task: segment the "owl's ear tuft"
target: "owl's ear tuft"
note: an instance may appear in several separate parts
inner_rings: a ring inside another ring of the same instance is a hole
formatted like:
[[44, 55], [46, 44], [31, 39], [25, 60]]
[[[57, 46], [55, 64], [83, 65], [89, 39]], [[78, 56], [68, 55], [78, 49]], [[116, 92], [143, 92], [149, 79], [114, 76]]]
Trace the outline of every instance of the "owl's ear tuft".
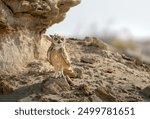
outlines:
[[49, 35], [49, 36], [52, 40], [53, 36], [53, 35]]
[[63, 36], [62, 35], [61, 40], [64, 42], [66, 42], [66, 38]]
[[49, 38], [51, 42], [53, 42], [56, 36], [54, 35], [49, 35]]
[[54, 34], [53, 37], [58, 37], [59, 35], [58, 34]]

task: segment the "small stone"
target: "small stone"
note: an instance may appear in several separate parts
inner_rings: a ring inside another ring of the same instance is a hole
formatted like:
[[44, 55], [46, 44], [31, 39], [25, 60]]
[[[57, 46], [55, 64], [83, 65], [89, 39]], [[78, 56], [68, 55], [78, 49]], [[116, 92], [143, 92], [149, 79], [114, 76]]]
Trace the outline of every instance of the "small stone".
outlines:
[[84, 57], [81, 57], [80, 61], [81, 59], [81, 62], [86, 63], [92, 64], [96, 62], [95, 61], [93, 58]]
[[83, 70], [83, 68], [74, 68], [75, 74], [76, 72], [76, 77], [81, 78], [82, 78]]
[[141, 91], [146, 97], [150, 98], [150, 85], [146, 87]]
[[59, 91], [68, 90], [70, 89], [70, 86], [66, 78], [60, 77], [59, 78], [49, 77], [49, 78], [43, 81], [42, 84], [41, 88], [42, 92], [50, 94], [58, 94], [61, 92]]
[[4, 94], [2, 95], [7, 94], [13, 92], [14, 90], [13, 86], [10, 85], [7, 81], [1, 80], [0, 83], [0, 94]]
[[123, 78], [121, 79], [126, 81], [127, 79], [128, 78]]
[[107, 68], [109, 69], [106, 69], [106, 73], [113, 73], [115, 71], [111, 68]]
[[107, 88], [102, 87], [98, 87], [95, 91], [96, 95], [99, 97], [104, 101], [108, 101], [113, 102], [119, 101], [119, 99], [118, 99], [114, 96], [112, 92], [109, 92], [105, 89]]
[[80, 86], [79, 84], [78, 90], [82, 95], [86, 95], [87, 96], [91, 95], [92, 92], [91, 91], [88, 85], [86, 84], [81, 84]]
[[95, 95], [95, 94], [91, 96], [90, 95], [89, 100], [91, 102], [102, 102], [101, 98]]
[[135, 62], [136, 65], [141, 66], [142, 66], [143, 63], [142, 59], [138, 58], [136, 58], [134, 62]]

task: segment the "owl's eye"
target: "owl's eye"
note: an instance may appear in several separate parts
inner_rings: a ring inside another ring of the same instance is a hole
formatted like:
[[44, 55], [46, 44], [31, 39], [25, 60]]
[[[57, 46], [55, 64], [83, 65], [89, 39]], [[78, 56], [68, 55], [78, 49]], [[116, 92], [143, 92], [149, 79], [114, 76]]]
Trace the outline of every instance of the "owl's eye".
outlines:
[[61, 41], [64, 41], [64, 38], [61, 38]]
[[57, 38], [54, 38], [54, 40], [57, 40]]

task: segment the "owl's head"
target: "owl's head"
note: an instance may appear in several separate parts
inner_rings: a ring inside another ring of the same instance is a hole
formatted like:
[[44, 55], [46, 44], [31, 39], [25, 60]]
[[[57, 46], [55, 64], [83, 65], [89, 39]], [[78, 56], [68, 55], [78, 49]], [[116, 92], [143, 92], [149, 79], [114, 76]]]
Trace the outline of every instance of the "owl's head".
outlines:
[[51, 36], [51, 40], [53, 44], [57, 47], [63, 47], [65, 43], [65, 37], [61, 36], [59, 36], [55, 34], [56, 35]]

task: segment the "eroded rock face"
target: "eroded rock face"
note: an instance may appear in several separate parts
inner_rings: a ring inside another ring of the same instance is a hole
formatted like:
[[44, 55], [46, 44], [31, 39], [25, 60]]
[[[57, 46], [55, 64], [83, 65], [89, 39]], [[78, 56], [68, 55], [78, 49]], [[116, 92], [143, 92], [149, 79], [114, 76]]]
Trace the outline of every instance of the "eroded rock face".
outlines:
[[48, 27], [55, 23], [57, 23], [61, 21], [65, 18], [65, 14], [70, 8], [71, 7], [76, 5], [81, 1], [79, 0], [31, 0], [0, 0], [0, 9], [1, 11], [0, 16], [1, 14], [0, 18], [4, 27], [4, 25], [7, 27], [11, 27], [14, 29], [21, 29], [25, 28], [38, 32], [40, 32], [44, 30]]
[[15, 67], [20, 67], [30, 60], [31, 60], [36, 57], [37, 59], [39, 56], [39, 50], [41, 49], [38, 49], [41, 44], [41, 34], [45, 32], [47, 28], [56, 23], [58, 23], [63, 20], [64, 20], [66, 13], [70, 8], [80, 3], [80, 0], [27, 0], [0, 0], [0, 70], [3, 71], [7, 69], [7, 71], [12, 72], [11, 68], [18, 70], [19, 69]]

